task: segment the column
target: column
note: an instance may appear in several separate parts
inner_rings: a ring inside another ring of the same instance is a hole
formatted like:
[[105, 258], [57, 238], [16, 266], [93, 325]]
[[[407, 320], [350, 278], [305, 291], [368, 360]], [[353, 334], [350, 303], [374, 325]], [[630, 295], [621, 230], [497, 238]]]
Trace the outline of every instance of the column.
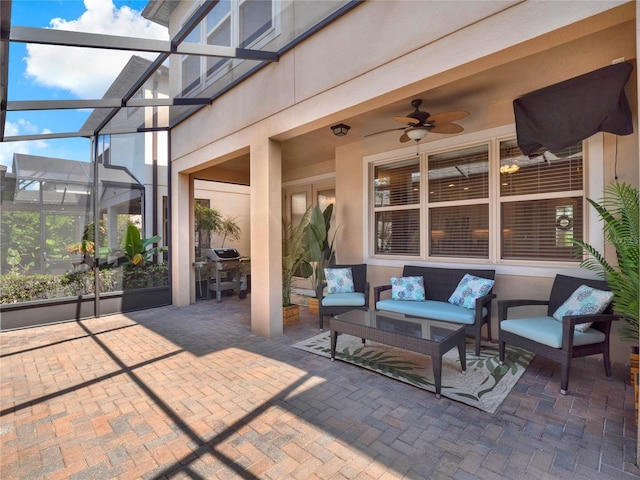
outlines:
[[262, 138], [257, 138], [251, 143], [250, 154], [250, 173], [251, 195], [250, 203], [251, 241], [251, 329], [253, 333], [267, 337], [274, 337], [283, 334], [282, 315], [282, 284], [281, 280], [282, 250], [282, 196], [281, 189], [282, 179], [281, 152], [279, 143], [269, 139], [266, 136]]
[[194, 253], [193, 244], [194, 231], [193, 224], [193, 182], [189, 175], [176, 172], [172, 172], [171, 233], [172, 242], [171, 249], [172, 301], [173, 306], [185, 306], [195, 302], [195, 274], [192, 265]]

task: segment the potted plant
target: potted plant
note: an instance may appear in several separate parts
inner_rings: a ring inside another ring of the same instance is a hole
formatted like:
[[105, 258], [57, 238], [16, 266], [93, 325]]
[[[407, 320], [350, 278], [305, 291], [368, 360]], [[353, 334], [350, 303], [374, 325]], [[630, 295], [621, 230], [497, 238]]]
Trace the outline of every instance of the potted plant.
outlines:
[[626, 183], [617, 182], [605, 187], [603, 199], [599, 202], [587, 199], [596, 210], [603, 221], [603, 229], [606, 239], [616, 250], [616, 265], [611, 265], [600, 252], [590, 245], [578, 240], [573, 240], [587, 255], [580, 265], [595, 272], [606, 280], [613, 294], [614, 309], [622, 321], [618, 331], [621, 339], [632, 343], [631, 364], [631, 378], [635, 388], [636, 420], [638, 409], [638, 362], [639, 316], [639, 230], [640, 213], [639, 204], [639, 190]]
[[223, 217], [220, 222], [216, 233], [222, 236], [221, 247], [224, 248], [224, 244], [227, 237], [233, 240], [240, 240], [241, 230], [239, 226], [236, 222], [236, 218], [227, 217]]
[[[323, 212], [318, 205], [312, 208], [308, 225], [307, 230], [308, 249], [304, 267], [310, 276], [313, 290], [315, 292], [320, 284], [325, 280], [324, 269], [335, 262], [334, 240], [335, 234], [329, 242], [330, 221], [332, 216], [334, 204], [329, 204]], [[313, 314], [318, 314], [318, 298], [313, 297], [309, 299], [309, 311]]]
[[[283, 218], [282, 239], [282, 292], [283, 320], [284, 326], [299, 322], [299, 305], [292, 303], [291, 298], [292, 291], [295, 285], [294, 277], [299, 273], [301, 268], [304, 263], [307, 249], [307, 234], [306, 232], [310, 209], [307, 209], [300, 221], [297, 225], [293, 225], [291, 221], [287, 218]], [[302, 272], [303, 277], [307, 272]]]
[[[222, 216], [217, 210], [204, 206], [199, 203], [194, 203], [194, 216], [195, 230], [197, 234], [197, 243], [196, 260], [204, 260], [204, 257], [202, 253], [202, 248], [208, 248], [209, 244], [209, 235], [218, 231], [222, 221]], [[207, 234], [206, 241], [205, 240], [205, 234]]]

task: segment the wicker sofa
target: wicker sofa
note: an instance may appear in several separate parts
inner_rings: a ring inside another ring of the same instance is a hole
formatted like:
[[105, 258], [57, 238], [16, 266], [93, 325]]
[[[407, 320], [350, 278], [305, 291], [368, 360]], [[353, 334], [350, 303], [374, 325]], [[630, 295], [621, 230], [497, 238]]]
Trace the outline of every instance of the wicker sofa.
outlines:
[[495, 276], [495, 270], [483, 269], [459, 269], [404, 265], [402, 277], [423, 276], [425, 295], [425, 301], [409, 301], [390, 298], [392, 284], [374, 287], [374, 295], [375, 309], [383, 311], [389, 311], [419, 317], [464, 324], [467, 334], [475, 337], [475, 353], [479, 356], [481, 340], [481, 330], [483, 325], [487, 324], [487, 337], [491, 342], [491, 302], [496, 296], [491, 290], [485, 295], [475, 300], [475, 308], [471, 309], [449, 303], [449, 299], [464, 276], [468, 274], [478, 277], [493, 280]]

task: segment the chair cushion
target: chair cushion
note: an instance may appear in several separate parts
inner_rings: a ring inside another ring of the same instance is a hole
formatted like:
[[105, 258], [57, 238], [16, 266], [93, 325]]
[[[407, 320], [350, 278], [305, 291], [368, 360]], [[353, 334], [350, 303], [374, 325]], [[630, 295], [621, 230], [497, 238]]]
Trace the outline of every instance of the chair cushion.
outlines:
[[354, 286], [352, 270], [348, 268], [325, 268], [324, 271], [327, 284], [327, 290], [329, 294], [342, 293], [351, 293], [355, 291]]
[[448, 300], [451, 304], [461, 306], [470, 309], [475, 309], [475, 300], [486, 295], [490, 292], [494, 284], [494, 280], [483, 278], [468, 274], [465, 274], [461, 280], [453, 293]]
[[405, 277], [391, 277], [392, 295], [392, 300], [417, 301], [424, 301], [425, 297], [424, 280], [422, 276], [407, 276]]
[[[553, 317], [560, 322], [565, 315], [575, 315], [598, 314], [604, 311], [610, 303], [613, 297], [613, 292], [600, 290], [584, 285], [580, 285], [572, 294], [553, 314]], [[575, 326], [576, 330], [584, 332], [592, 325], [589, 321]]]
[[[520, 336], [539, 343], [555, 348], [562, 348], [562, 324], [550, 316], [542, 316], [523, 319], [519, 319], [505, 320], [500, 323], [500, 329]], [[605, 334], [601, 331], [590, 328], [584, 332], [574, 331], [574, 345], [585, 345], [599, 343], [605, 341]]]
[[[387, 299], [376, 302], [376, 309], [420, 317], [465, 324], [474, 324], [475, 318], [475, 311], [444, 302], [427, 300], [422, 302], [407, 301]], [[483, 313], [486, 314], [486, 309], [483, 309]]]
[[354, 292], [350, 293], [339, 293], [329, 294], [322, 298], [322, 306], [349, 306], [360, 307], [365, 305], [365, 297], [364, 293], [358, 292]]

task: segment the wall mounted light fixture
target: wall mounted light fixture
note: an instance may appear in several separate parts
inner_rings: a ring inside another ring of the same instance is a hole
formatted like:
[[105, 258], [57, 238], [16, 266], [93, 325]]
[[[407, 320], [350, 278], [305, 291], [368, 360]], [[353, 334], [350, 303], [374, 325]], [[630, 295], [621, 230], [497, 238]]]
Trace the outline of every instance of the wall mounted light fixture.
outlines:
[[336, 136], [345, 136], [348, 132], [348, 131], [351, 127], [345, 124], [340, 123], [331, 127], [330, 127], [333, 132]]

